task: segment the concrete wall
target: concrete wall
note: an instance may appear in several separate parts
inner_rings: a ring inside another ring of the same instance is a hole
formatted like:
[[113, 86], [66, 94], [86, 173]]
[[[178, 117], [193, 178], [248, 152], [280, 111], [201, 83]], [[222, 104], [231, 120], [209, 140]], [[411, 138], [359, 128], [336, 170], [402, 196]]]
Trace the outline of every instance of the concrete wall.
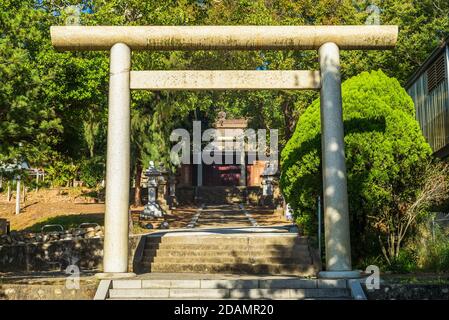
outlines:
[[9, 231], [9, 223], [7, 219], [0, 219], [0, 235], [4, 235], [8, 233]]
[[378, 290], [368, 290], [365, 285], [364, 290], [369, 300], [445, 300], [449, 300], [449, 284], [381, 284], [380, 289]]
[[97, 284], [81, 285], [79, 290], [73, 289], [68, 289], [63, 285], [40, 285], [18, 284], [0, 284], [0, 300], [92, 300], [95, 294], [97, 288]]

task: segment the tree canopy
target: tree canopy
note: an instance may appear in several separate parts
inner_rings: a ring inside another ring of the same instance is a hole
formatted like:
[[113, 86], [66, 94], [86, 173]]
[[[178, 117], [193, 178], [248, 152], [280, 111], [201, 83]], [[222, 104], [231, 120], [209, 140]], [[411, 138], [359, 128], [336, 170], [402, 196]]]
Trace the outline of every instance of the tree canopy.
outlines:
[[[2, 84], [0, 88], [0, 161], [10, 162], [21, 154], [34, 166], [65, 168], [61, 163], [77, 165], [82, 172], [86, 168], [98, 168], [97, 173], [84, 172], [84, 176], [101, 176], [104, 169], [107, 118], [108, 52], [56, 52], [50, 42], [49, 29], [51, 25], [64, 25], [78, 22], [83, 25], [289, 25], [364, 24], [369, 13], [365, 11], [368, 1], [340, 0], [238, 0], [183, 0], [179, 1], [95, 0], [72, 1], [71, 5], [78, 5], [79, 11], [75, 10], [62, 0], [0, 0], [0, 77]], [[230, 117], [248, 117], [252, 127], [269, 129], [276, 128], [280, 130], [280, 148], [284, 146], [293, 133], [298, 117], [317, 96], [315, 92], [263, 91], [247, 92], [147, 92], [140, 91], [132, 93], [132, 147], [136, 166], [152, 159], [168, 165], [168, 136], [172, 128], [190, 126], [195, 113], [205, 122], [212, 122], [219, 111], [226, 111]], [[400, 28], [399, 42], [395, 50], [379, 52], [347, 51], [342, 54], [343, 77], [348, 78], [364, 71], [380, 69], [404, 83], [412, 72], [449, 31], [449, 3], [444, 0], [385, 0], [375, 1], [381, 9], [381, 24], [398, 24]], [[133, 70], [162, 69], [317, 69], [317, 53], [313, 51], [223, 51], [169, 52], [133, 52]], [[78, 18], [69, 17], [78, 11]]]

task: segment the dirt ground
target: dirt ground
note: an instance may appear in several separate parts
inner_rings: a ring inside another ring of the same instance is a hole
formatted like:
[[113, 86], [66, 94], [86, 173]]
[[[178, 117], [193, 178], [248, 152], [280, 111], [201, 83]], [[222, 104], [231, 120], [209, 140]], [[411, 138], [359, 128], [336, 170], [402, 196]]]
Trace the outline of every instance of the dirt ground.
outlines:
[[15, 216], [15, 199], [14, 197], [8, 202], [6, 192], [0, 193], [0, 218], [5, 218], [9, 220], [11, 225], [11, 230], [19, 230], [28, 229], [33, 230], [40, 229], [40, 226], [46, 224], [57, 224], [63, 222], [68, 222], [70, 226], [76, 227], [78, 222], [102, 222], [104, 213], [104, 203], [99, 203], [95, 198], [88, 196], [88, 190], [78, 189], [51, 189], [49, 190], [31, 191], [27, 193], [26, 202], [21, 204], [21, 213]]

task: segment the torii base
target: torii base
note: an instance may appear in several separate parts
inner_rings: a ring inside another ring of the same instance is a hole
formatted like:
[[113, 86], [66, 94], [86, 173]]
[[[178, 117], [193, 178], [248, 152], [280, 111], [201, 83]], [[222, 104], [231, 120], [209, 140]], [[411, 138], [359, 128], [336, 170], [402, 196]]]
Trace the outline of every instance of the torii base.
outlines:
[[128, 272], [124, 273], [122, 273], [106, 272], [104, 273], [99, 273], [95, 274], [95, 277], [102, 280], [106, 280], [125, 279], [137, 277], [135, 273]]
[[361, 277], [361, 275], [360, 271], [354, 270], [356, 271], [323, 271], [319, 272], [318, 277], [318, 278], [325, 279], [356, 279]]

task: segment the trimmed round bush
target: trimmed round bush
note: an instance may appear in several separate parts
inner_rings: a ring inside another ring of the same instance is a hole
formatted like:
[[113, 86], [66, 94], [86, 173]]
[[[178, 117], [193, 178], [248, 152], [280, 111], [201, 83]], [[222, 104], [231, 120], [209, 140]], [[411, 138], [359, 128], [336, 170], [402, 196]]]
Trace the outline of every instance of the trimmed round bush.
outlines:
[[[356, 256], [367, 255], [369, 250], [379, 251], [378, 240], [369, 220], [370, 216], [381, 214], [399, 203], [398, 199], [408, 197], [417, 192], [418, 183], [423, 177], [423, 169], [431, 154], [431, 149], [422, 134], [418, 123], [415, 119], [414, 105], [412, 100], [396, 79], [387, 77], [381, 70], [362, 73], [344, 82], [342, 86], [343, 112], [345, 135], [345, 150], [348, 178], [349, 209], [350, 213], [352, 246]], [[322, 195], [320, 117], [320, 103], [319, 99], [311, 104], [300, 117], [294, 134], [283, 150], [281, 156], [282, 171], [280, 184], [287, 202], [291, 205], [297, 222], [303, 229], [306, 234], [317, 234], [317, 196]]]

